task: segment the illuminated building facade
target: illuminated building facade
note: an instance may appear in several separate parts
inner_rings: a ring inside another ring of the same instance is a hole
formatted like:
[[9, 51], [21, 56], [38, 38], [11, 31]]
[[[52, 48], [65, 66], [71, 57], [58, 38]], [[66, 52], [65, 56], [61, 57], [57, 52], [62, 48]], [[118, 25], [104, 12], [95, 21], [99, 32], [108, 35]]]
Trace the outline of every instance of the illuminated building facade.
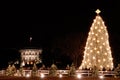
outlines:
[[20, 49], [21, 57], [21, 61], [23, 63], [21, 63], [23, 67], [25, 64], [32, 64], [41, 62], [40, 55], [42, 52], [42, 50], [40, 49], [22, 49], [21, 51]]

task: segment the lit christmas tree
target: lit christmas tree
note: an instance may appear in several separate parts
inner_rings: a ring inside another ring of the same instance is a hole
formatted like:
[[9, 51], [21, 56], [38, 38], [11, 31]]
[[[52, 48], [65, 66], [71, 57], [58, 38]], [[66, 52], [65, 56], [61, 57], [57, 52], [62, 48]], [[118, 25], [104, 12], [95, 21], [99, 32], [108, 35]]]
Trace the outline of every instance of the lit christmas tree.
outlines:
[[98, 8], [96, 11], [97, 15], [94, 20], [90, 29], [90, 32], [89, 32], [85, 48], [83, 59], [82, 63], [80, 67], [80, 69], [92, 69], [96, 66], [98, 70], [104, 70], [102, 69], [111, 70], [113, 69], [113, 59], [111, 53], [111, 49], [109, 43], [109, 39], [108, 32], [103, 20], [100, 15], [99, 16], [100, 11]]

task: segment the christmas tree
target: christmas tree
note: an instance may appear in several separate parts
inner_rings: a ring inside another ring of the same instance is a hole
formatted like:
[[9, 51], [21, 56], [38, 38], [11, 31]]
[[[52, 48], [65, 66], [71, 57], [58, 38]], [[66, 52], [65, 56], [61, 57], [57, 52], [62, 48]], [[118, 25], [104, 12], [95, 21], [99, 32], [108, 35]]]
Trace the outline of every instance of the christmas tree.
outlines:
[[115, 68], [114, 72], [115, 70], [115, 77], [120, 77], [120, 64], [117, 64], [119, 65]]
[[38, 68], [37, 67], [35, 62], [32, 68], [32, 76], [37, 76], [37, 72]]
[[72, 62], [69, 72], [69, 76], [74, 76], [75, 74], [76, 68], [75, 70], [75, 66]]
[[57, 76], [57, 66], [54, 64], [52, 64], [49, 70], [49, 75], [52, 76]]
[[85, 48], [83, 59], [82, 63], [80, 67], [80, 69], [93, 69], [95, 65], [98, 69], [99, 70], [104, 70], [102, 69], [111, 70], [113, 69], [113, 60], [111, 52], [111, 49], [109, 43], [109, 37], [107, 29], [103, 20], [99, 14], [101, 12], [98, 8], [96, 11], [97, 14], [94, 20], [90, 29], [90, 32], [89, 32]]

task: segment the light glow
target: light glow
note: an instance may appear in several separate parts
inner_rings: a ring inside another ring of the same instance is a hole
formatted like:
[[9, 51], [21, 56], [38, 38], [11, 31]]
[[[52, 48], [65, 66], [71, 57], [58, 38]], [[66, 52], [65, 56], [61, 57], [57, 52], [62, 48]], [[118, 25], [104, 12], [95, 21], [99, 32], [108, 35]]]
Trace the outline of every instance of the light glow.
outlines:
[[103, 79], [105, 77], [102, 75], [98, 77], [101, 79]]
[[77, 78], [81, 79], [80, 78], [82, 77], [81, 74], [77, 74]]
[[42, 78], [44, 78], [45, 76], [42, 72], [40, 76]]
[[59, 77], [62, 78], [64, 76], [61, 74], [59, 74]]
[[26, 74], [26, 77], [30, 77], [30, 74]]

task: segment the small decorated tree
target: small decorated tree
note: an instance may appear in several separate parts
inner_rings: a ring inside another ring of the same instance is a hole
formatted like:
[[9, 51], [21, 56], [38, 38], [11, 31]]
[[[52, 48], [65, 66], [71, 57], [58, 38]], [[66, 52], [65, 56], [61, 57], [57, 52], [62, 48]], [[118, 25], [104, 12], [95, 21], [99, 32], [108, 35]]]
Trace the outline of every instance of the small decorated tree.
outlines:
[[19, 71], [21, 76], [23, 76], [23, 68], [24, 67], [20, 66]]
[[57, 76], [57, 66], [54, 64], [52, 64], [49, 70], [49, 75], [52, 76]]
[[6, 75], [9, 76], [14, 76], [14, 75], [16, 72], [17, 71], [15, 66], [14, 65], [13, 63], [12, 67], [10, 64], [6, 70]]
[[69, 63], [66, 67], [67, 70], [71, 69], [70, 68]]
[[6, 70], [6, 75], [9, 76], [11, 75], [11, 69], [12, 71], [11, 66], [12, 65], [8, 65], [7, 69]]
[[14, 64], [13, 64], [11, 68], [12, 68], [12, 75], [14, 75], [17, 71], [17, 70]]
[[32, 70], [32, 76], [37, 76], [37, 71], [38, 69], [35, 63], [34, 64]]
[[119, 65], [115, 68], [114, 72], [115, 70], [115, 77], [120, 77], [120, 64], [117, 64]]
[[72, 63], [70, 67], [69, 74], [69, 76], [74, 76], [75, 74], [76, 68], [75, 70], [75, 65]]

